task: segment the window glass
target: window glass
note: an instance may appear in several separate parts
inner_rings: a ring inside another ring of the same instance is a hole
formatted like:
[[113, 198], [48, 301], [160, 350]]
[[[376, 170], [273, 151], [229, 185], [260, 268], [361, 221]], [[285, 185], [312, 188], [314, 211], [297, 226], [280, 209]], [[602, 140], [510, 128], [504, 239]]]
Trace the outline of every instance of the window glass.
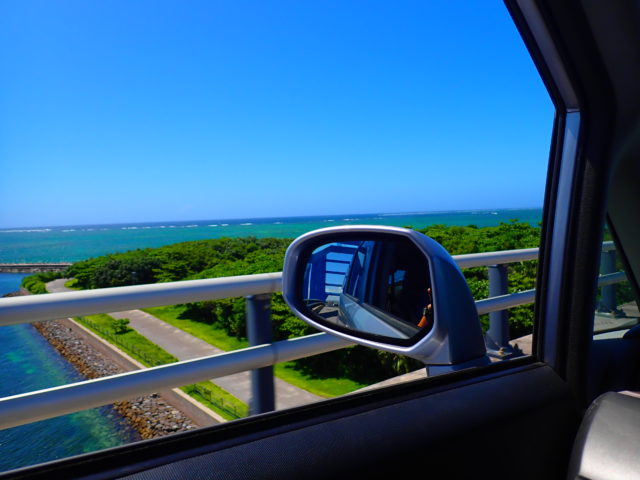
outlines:
[[640, 320], [640, 315], [635, 296], [630, 283], [626, 278], [622, 261], [608, 228], [605, 227], [604, 241], [602, 247], [600, 265], [600, 274], [596, 299], [596, 306], [594, 320], [594, 333], [597, 338], [620, 338], [630, 329], [637, 325]]
[[[554, 110], [547, 93], [502, 2], [399, 1], [162, 1], [54, 2], [5, 0], [0, 6], [0, 132], [0, 293], [18, 295], [156, 284], [281, 272], [286, 248], [297, 235], [328, 226], [366, 224], [410, 227], [431, 237], [454, 255], [537, 247]], [[279, 292], [202, 301], [182, 298], [177, 304], [130, 310], [118, 305], [111, 311], [38, 324], [1, 327], [0, 397], [196, 358], [318, 333], [291, 313]], [[345, 395], [425, 368], [419, 361], [356, 346], [274, 366], [276, 401], [265, 400], [269, 386], [252, 391], [247, 371], [181, 386], [178, 393], [141, 395], [115, 404], [0, 431], [0, 471], [234, 420], [275, 408], [280, 410]], [[482, 266], [462, 269], [482, 314], [480, 318], [491, 358], [496, 362], [529, 353], [534, 312], [531, 304], [500, 311], [482, 310], [484, 299], [535, 288], [536, 252], [527, 261], [503, 265], [498, 255]], [[348, 288], [378, 300], [392, 298], [398, 317], [423, 329], [430, 318], [430, 287], [422, 288], [419, 308], [407, 309], [400, 302], [413, 273], [411, 260], [373, 287], [366, 284], [365, 247], [355, 255]], [[308, 291], [309, 299], [337, 297], [346, 274], [344, 258], [335, 255], [319, 292]]]

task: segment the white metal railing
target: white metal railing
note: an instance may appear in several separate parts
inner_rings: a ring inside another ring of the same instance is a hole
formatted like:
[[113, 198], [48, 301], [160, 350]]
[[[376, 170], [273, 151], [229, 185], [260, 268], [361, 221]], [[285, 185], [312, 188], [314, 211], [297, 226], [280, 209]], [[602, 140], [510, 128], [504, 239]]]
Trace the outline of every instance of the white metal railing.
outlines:
[[538, 259], [539, 248], [530, 248], [528, 249], [523, 249], [507, 250], [495, 252], [487, 252], [456, 255], [452, 257], [461, 269], [486, 266], [497, 264], [505, 264]]
[[281, 289], [282, 273], [260, 274], [152, 284], [47, 294], [41, 295], [8, 297], [0, 301], [0, 326], [18, 323], [28, 323], [51, 319], [143, 308], [209, 300], [213, 300], [275, 292]]
[[[18, 395], [0, 399], [0, 429], [7, 428], [155, 392], [163, 388], [170, 388], [268, 366], [346, 347], [350, 343], [324, 333], [257, 346], [213, 356], [180, 362]], [[281, 289], [281, 272], [253, 275], [142, 285], [40, 295], [0, 298], [0, 326], [106, 312], [261, 294], [277, 292]], [[538, 248], [460, 255], [453, 257], [461, 268], [496, 265], [537, 259]], [[476, 301], [479, 314], [498, 311], [534, 302], [535, 290], [529, 290]], [[602, 286], [624, 280], [624, 273], [619, 272], [601, 277]]]
[[351, 344], [346, 341], [325, 333], [317, 334], [258, 346], [197, 359], [184, 361], [71, 384], [8, 397], [0, 399], [0, 429], [16, 426], [108, 404], [118, 401], [156, 392], [162, 389], [177, 387], [271, 365], [343, 348]]
[[[0, 301], [0, 326], [19, 323], [28, 323], [45, 320], [108, 312], [209, 300], [213, 300], [281, 291], [282, 273], [261, 274], [152, 284], [47, 294], [47, 295], [9, 297]], [[466, 268], [518, 262], [537, 259], [538, 248], [459, 255], [453, 257], [460, 268]], [[529, 292], [525, 295], [513, 294], [494, 302], [483, 300], [477, 302], [479, 314], [487, 313], [533, 302], [533, 298]]]

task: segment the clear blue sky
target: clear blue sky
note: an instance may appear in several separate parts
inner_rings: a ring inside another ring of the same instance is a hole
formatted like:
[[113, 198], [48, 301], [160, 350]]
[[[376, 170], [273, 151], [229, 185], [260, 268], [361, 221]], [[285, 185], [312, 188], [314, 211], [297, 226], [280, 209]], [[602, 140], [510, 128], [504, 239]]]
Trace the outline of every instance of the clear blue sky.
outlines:
[[552, 103], [502, 2], [302, 0], [181, 0], [171, 1], [3, 0], [0, 7], [0, 227], [362, 213], [533, 207], [541, 207], [553, 117]]

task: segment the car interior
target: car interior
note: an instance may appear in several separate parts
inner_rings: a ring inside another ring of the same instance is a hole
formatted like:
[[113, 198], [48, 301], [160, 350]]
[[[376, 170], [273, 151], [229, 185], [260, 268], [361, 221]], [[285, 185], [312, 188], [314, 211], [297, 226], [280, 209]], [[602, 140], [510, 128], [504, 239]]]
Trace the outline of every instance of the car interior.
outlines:
[[532, 354], [280, 411], [271, 412], [207, 428], [146, 441], [9, 472], [0, 478], [238, 479], [329, 478], [403, 478], [421, 475], [451, 478], [612, 479], [640, 479], [640, 325], [594, 333], [601, 246], [606, 232], [614, 242], [635, 299], [640, 297], [640, 224], [636, 218], [640, 199], [640, 26], [640, 2], [629, 0], [603, 2], [596, 0], [506, 0], [505, 4], [557, 108], [550, 148], [536, 294], [536, 320]]

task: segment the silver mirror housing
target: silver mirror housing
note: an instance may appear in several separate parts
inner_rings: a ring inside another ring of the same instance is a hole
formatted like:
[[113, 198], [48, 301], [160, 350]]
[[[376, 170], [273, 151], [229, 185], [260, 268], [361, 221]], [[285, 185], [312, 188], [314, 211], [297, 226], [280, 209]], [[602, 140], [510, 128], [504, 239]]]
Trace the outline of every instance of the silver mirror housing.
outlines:
[[475, 304], [467, 283], [456, 263], [445, 249], [433, 239], [410, 229], [380, 226], [339, 226], [312, 231], [297, 238], [288, 248], [283, 267], [283, 294], [285, 301], [298, 317], [318, 329], [359, 344], [416, 358], [431, 367], [442, 366], [448, 371], [489, 362]]

